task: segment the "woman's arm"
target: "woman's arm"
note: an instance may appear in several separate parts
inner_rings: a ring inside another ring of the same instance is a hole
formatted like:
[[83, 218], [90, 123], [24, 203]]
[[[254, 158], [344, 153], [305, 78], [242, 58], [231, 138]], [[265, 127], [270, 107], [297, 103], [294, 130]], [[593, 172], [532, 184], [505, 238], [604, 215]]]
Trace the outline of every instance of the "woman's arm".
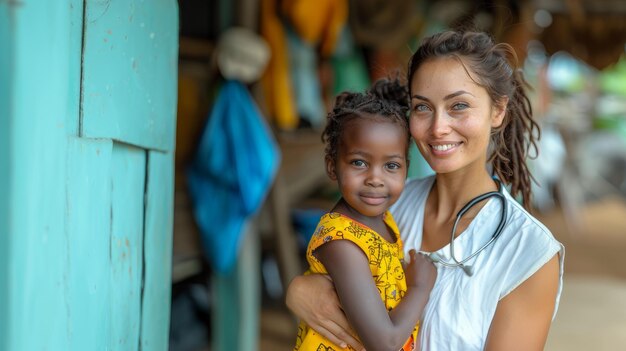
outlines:
[[381, 350], [398, 350], [405, 344], [420, 317], [427, 302], [436, 277], [436, 268], [424, 257], [411, 252], [411, 261], [407, 267], [406, 274], [408, 289], [398, 305], [390, 313], [380, 297], [379, 291], [370, 271], [368, 259], [361, 249], [352, 242], [345, 240], [327, 242], [315, 251], [316, 256], [326, 268], [334, 283], [342, 306], [350, 323], [356, 331], [366, 349], [370, 351]]
[[355, 336], [345, 315], [341, 308], [337, 294], [331, 279], [327, 275], [317, 274], [303, 276], [298, 276], [293, 279], [289, 285], [286, 294], [286, 305], [295, 315], [320, 334], [335, 344], [344, 347], [348, 344], [357, 350], [363, 350], [363, 347]]
[[495, 315], [490, 328], [485, 350], [490, 351], [506, 350], [510, 351], [521, 350], [526, 351], [543, 350], [546, 342], [555, 306], [556, 297], [558, 292], [559, 276], [558, 254], [529, 278], [501, 300], [498, 304]]

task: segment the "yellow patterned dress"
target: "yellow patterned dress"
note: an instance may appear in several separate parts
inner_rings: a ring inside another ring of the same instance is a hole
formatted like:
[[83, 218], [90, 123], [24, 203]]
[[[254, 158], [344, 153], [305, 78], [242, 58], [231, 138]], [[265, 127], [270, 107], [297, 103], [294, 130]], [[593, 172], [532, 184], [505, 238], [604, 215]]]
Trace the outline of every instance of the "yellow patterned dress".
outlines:
[[[327, 271], [320, 261], [313, 255], [313, 251], [322, 245], [332, 240], [348, 240], [358, 245], [368, 257], [370, 269], [382, 299], [388, 311], [393, 309], [399, 302], [406, 292], [407, 288], [402, 265], [403, 255], [403, 250], [397, 226], [388, 210], [384, 215], [384, 220], [387, 226], [391, 228], [396, 239], [395, 243], [388, 242], [377, 233], [368, 227], [344, 215], [334, 212], [328, 213], [322, 216], [307, 248], [307, 257], [310, 267], [308, 273], [316, 273], [327, 274]], [[301, 322], [299, 328], [296, 342], [295, 351], [319, 351], [342, 350], [354, 350], [350, 347], [342, 348], [332, 343]], [[414, 342], [417, 336], [417, 326], [401, 350], [408, 351], [414, 349]]]

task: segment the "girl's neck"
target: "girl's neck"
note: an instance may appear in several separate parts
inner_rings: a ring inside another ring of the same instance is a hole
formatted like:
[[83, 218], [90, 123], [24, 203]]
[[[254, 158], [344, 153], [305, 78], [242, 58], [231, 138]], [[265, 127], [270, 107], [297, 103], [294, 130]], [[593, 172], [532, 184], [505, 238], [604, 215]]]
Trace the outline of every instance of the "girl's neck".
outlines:
[[[497, 184], [488, 173], [486, 169], [472, 171], [470, 170], [461, 170], [455, 173], [441, 174], [436, 175], [435, 183], [428, 197], [429, 206], [434, 212], [438, 221], [444, 222], [457, 217], [457, 213], [472, 199], [479, 195], [492, 191], [498, 191]], [[477, 214], [482, 205], [478, 205], [467, 213], [466, 217], [471, 218]]]
[[379, 224], [383, 223], [383, 214], [374, 217], [366, 216], [357, 211], [351, 206], [342, 198], [341, 198], [331, 211], [339, 213], [355, 220], [370, 227], [373, 227]]
[[396, 238], [394, 237], [384, 221], [384, 213], [377, 216], [368, 216], [364, 215], [357, 211], [353, 208], [342, 198], [334, 207], [330, 212], [335, 212], [339, 213], [356, 221], [368, 227], [378, 233], [382, 237], [386, 240], [390, 242], [395, 242]]

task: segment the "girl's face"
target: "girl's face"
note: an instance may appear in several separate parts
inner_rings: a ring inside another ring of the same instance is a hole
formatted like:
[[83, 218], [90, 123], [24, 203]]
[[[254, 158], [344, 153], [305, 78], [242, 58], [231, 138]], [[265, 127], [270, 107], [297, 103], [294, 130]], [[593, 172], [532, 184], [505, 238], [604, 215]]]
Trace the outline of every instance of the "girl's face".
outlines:
[[439, 58], [425, 61], [416, 71], [411, 82], [411, 94], [410, 131], [420, 151], [432, 169], [438, 173], [448, 173], [475, 168], [485, 169], [491, 129], [501, 125], [505, 112], [505, 107], [494, 107], [486, 89], [475, 83], [458, 60], [454, 58]]
[[347, 122], [342, 133], [336, 160], [327, 160], [326, 164], [329, 177], [338, 182], [339, 188], [345, 202], [362, 215], [372, 217], [382, 215], [398, 198], [403, 189], [407, 171], [407, 152], [408, 140], [405, 129], [401, 125], [372, 116], [354, 118]]

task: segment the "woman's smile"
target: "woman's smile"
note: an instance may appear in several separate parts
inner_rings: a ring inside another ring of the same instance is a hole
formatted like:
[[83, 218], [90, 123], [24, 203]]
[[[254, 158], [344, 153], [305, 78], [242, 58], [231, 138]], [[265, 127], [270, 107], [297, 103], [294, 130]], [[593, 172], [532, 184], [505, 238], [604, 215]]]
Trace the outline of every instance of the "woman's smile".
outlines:
[[461, 142], [457, 142], [455, 143], [447, 143], [429, 144], [433, 152], [436, 156], [443, 156], [448, 155], [452, 153], [458, 149], [462, 143]]

